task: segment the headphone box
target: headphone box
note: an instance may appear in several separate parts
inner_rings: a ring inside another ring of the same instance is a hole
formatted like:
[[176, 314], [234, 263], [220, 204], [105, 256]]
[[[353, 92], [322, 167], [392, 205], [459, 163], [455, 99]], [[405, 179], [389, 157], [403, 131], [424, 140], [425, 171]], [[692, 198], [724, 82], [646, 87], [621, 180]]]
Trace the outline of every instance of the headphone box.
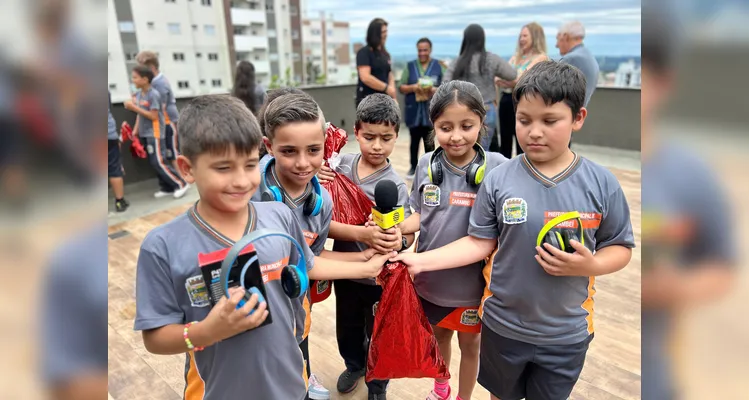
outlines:
[[[240, 254], [231, 269], [228, 280], [228, 287], [230, 288], [242, 286], [246, 288], [255, 287], [259, 290], [265, 299], [267, 305], [268, 315], [263, 323], [259, 327], [272, 323], [272, 314], [267, 292], [263, 282], [263, 278], [258, 259], [255, 257], [256, 253], [253, 246], [249, 245]], [[199, 254], [199, 262], [201, 271], [208, 293], [212, 307], [216, 305], [221, 298], [225, 296], [220, 280], [222, 263], [229, 251], [229, 247], [209, 254]], [[249, 265], [245, 275], [243, 284], [240, 284], [241, 272], [247, 262], [254, 258], [253, 262]]]

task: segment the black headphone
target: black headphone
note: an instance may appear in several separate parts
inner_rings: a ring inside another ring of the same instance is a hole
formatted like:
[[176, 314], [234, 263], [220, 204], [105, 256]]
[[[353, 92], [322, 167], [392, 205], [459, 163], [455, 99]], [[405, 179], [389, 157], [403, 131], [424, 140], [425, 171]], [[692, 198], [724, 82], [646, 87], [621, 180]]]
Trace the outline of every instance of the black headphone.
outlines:
[[[476, 161], [472, 161], [467, 168], [465, 177], [468, 184], [474, 186], [480, 185], [484, 178], [486, 170], [486, 155], [484, 149], [476, 142], [473, 147], [479, 155], [479, 157]], [[444, 177], [441, 160], [437, 156], [445, 150], [439, 146], [433, 153], [431, 157], [427, 172], [431, 183], [438, 185], [442, 183]]]
[[[574, 253], [575, 249], [570, 244], [571, 239], [577, 241], [584, 245], [584, 230], [580, 214], [576, 210], [559, 216], [553, 219], [542, 228], [537, 238], [537, 246], [542, 246], [543, 243], [548, 243], [556, 248], [569, 253]], [[553, 229], [558, 225], [569, 220], [577, 220], [578, 227], [577, 232], [573, 232], [567, 229]]]
[[[316, 176], [313, 176], [311, 182], [313, 190], [307, 197], [303, 206], [303, 213], [307, 216], [316, 216], [320, 214], [323, 204], [323, 199], [321, 186]], [[276, 185], [268, 186], [266, 179], [267, 171], [271, 163], [275, 162], [275, 158], [271, 158], [265, 165], [261, 172], [261, 200], [265, 202], [274, 201], [283, 202], [283, 196], [282, 189]]]

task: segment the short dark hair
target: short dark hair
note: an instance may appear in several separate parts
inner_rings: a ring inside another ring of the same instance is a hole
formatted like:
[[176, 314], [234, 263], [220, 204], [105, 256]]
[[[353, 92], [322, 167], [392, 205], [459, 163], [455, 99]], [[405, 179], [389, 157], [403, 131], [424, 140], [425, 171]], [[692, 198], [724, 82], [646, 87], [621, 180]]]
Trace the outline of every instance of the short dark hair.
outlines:
[[139, 76], [144, 77], [148, 80], [149, 84], [151, 83], [154, 77], [155, 77], [153, 72], [148, 66], [144, 65], [135, 65], [132, 70], [138, 74]]
[[299, 89], [294, 87], [285, 87], [271, 90], [266, 93], [266, 97], [257, 114], [258, 123], [259, 123], [263, 136], [266, 136], [265, 127], [265, 120], [264, 115], [267, 108], [270, 103], [277, 98], [287, 94], [300, 94], [304, 95], [306, 93]]
[[400, 110], [398, 105], [392, 97], [381, 93], [375, 93], [364, 98], [357, 107], [356, 116], [355, 127], [357, 131], [361, 128], [361, 123], [378, 124], [392, 126], [397, 134], [400, 127]]
[[540, 62], [529, 69], [520, 77], [513, 91], [512, 96], [515, 108], [523, 97], [527, 98], [539, 95], [546, 105], [550, 106], [559, 102], [563, 102], [571, 108], [573, 119], [584, 105], [586, 92], [586, 79], [584, 75], [577, 67], [551, 60]]
[[438, 118], [442, 115], [447, 107], [453, 104], [459, 104], [465, 106], [472, 112], [478, 116], [482, 124], [479, 135], [480, 137], [484, 137], [487, 132], [485, 121], [486, 121], [487, 109], [484, 103], [482, 95], [476, 85], [470, 82], [457, 80], [452, 80], [440, 85], [431, 100], [429, 108], [429, 116], [432, 123], [434, 124]]
[[320, 121], [323, 134], [325, 121], [321, 110], [319, 106], [311, 96], [305, 93], [300, 94], [296, 93], [290, 93], [278, 97], [271, 101], [265, 109], [263, 117], [264, 123], [264, 132], [266, 137], [272, 141], [278, 128], [291, 123], [302, 122], [315, 122]]
[[425, 37], [421, 37], [417, 42], [417, 46], [422, 43], [426, 43], [428, 44], [430, 48], [432, 48], [432, 44], [431, 40]]
[[179, 133], [180, 153], [194, 161], [200, 154], [226, 152], [233, 147], [237, 153], [248, 154], [259, 149], [262, 139], [259, 126], [255, 117], [242, 101], [229, 95], [223, 94], [219, 95], [205, 95], [194, 98], [185, 108], [180, 110]]
[[651, 0], [642, 5], [642, 40], [641, 63], [649, 68], [658, 75], [662, 75], [673, 69], [681, 49], [681, 44], [678, 39], [680, 35], [679, 28], [681, 24], [673, 10], [667, 5], [656, 4]]

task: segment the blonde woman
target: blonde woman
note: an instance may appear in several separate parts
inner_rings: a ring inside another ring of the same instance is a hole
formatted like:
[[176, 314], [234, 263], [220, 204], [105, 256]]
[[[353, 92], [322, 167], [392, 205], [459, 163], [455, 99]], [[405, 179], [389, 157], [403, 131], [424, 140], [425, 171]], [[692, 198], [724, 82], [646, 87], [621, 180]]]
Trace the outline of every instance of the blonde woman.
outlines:
[[515, 134], [515, 113], [511, 93], [515, 85], [524, 72], [536, 64], [549, 59], [546, 53], [546, 41], [543, 29], [538, 23], [533, 22], [526, 25], [521, 29], [516, 50], [509, 63], [517, 72], [517, 78], [511, 81], [495, 78], [495, 82], [501, 89], [501, 93], [499, 109], [499, 123], [500, 127], [499, 142], [499, 151], [508, 159], [512, 157], [513, 141], [516, 145], [517, 155], [522, 153]]

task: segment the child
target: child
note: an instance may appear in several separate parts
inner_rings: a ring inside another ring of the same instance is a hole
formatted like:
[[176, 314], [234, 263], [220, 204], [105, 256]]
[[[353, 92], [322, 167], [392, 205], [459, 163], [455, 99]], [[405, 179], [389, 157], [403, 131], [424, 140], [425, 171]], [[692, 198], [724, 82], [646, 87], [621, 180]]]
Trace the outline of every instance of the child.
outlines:
[[[470, 216], [468, 236], [435, 250], [422, 253], [402, 253], [393, 259], [405, 262], [413, 274], [452, 268], [477, 262], [493, 253], [484, 274], [488, 285], [479, 312], [483, 325], [481, 334], [479, 383], [492, 394], [492, 399], [567, 399], [581, 372], [588, 347], [593, 337], [593, 300], [595, 276], [617, 272], [629, 263], [634, 242], [628, 205], [618, 181], [607, 169], [577, 155], [568, 148], [571, 133], [581, 128], [587, 113], [583, 106], [585, 95], [585, 78], [577, 68], [551, 61], [544, 61], [529, 69], [520, 79], [513, 93], [517, 111], [517, 135], [524, 154], [504, 163], [488, 174], [480, 188]], [[555, 226], [552, 235], [571, 238], [562, 241], [575, 252], [563, 251], [546, 243], [537, 247], [538, 238], [548, 226]], [[558, 224], [556, 217], [575, 210], [581, 216]], [[570, 239], [584, 229], [582, 241]]]
[[120, 155], [120, 136], [117, 130], [116, 123], [111, 112], [111, 92], [109, 92], [108, 103], [108, 175], [109, 181], [115, 196], [115, 210], [118, 212], [125, 212], [129, 206], [129, 202], [124, 198], [124, 191], [123, 170]]
[[[374, 202], [374, 188], [380, 180], [390, 180], [396, 183], [398, 190], [398, 204], [403, 206], [406, 218], [410, 215], [407, 187], [391, 165], [388, 159], [393, 150], [400, 126], [399, 108], [392, 98], [384, 94], [372, 94], [361, 101], [358, 107], [355, 125], [355, 135], [360, 147], [361, 154], [344, 154], [336, 171], [354, 181]], [[334, 285], [336, 298], [336, 331], [339, 351], [347, 367], [337, 381], [337, 391], [348, 394], [357, 387], [359, 378], [365, 375], [367, 344], [372, 333], [375, 312], [382, 293], [382, 288], [376, 284], [374, 279], [357, 280], [337, 280]], [[380, 253], [408, 248], [413, 240], [413, 235], [402, 235], [395, 227], [383, 233], [374, 227], [344, 225], [333, 221], [330, 230], [330, 237], [335, 239], [333, 250], [344, 252], [359, 252], [371, 247]], [[387, 381], [368, 381], [369, 399], [385, 400]]]
[[[275, 99], [283, 95], [292, 93], [297, 94], [306, 95], [306, 93], [301, 90], [294, 87], [286, 87], [272, 90], [267, 93], [265, 100], [262, 104], [257, 114], [257, 118], [263, 137], [266, 137], [265, 126], [265, 121], [264, 117], [265, 111], [268, 105]], [[266, 146], [261, 146], [260, 153], [260, 158], [264, 157], [267, 153]]]
[[266, 399], [304, 399], [307, 392], [305, 366], [295, 333], [299, 301], [288, 298], [283, 291], [279, 277], [282, 265], [298, 261], [298, 256], [287, 240], [274, 237], [261, 239], [255, 243], [265, 282], [266, 298], [273, 314], [273, 322], [256, 330], [268, 315], [264, 301], [259, 306], [255, 295], [239, 311], [235, 308], [244, 293], [242, 289], [230, 292], [231, 299], [222, 298], [212, 309], [198, 264], [198, 254], [219, 251], [230, 246], [250, 231], [265, 229], [287, 232], [303, 246], [310, 279], [364, 278], [378, 275], [386, 256], [376, 255], [368, 263], [332, 263], [315, 260], [290, 209], [279, 202], [256, 203], [249, 200], [261, 184], [258, 151], [262, 138], [255, 118], [240, 100], [224, 95], [198, 96], [182, 111], [180, 151], [177, 163], [186, 180], [196, 184], [200, 198], [190, 210], [149, 233], [142, 243], [137, 268], [135, 329], [143, 331], [145, 349], [154, 354], [187, 354], [185, 365], [185, 398], [223, 399], [251, 397]]
[[131, 78], [133, 83], [140, 91], [136, 92], [135, 103], [129, 100], [124, 103], [125, 108], [138, 114], [133, 134], [140, 137], [147, 152], [149, 162], [157, 173], [160, 190], [153, 195], [158, 199], [172, 194], [174, 198], [181, 198], [190, 187], [172, 166], [165, 162], [165, 140], [162, 134], [164, 126], [164, 115], [161, 105], [160, 95], [151, 85], [154, 75], [152, 71], [146, 66], [138, 65], [133, 68]]
[[[333, 207], [331, 198], [328, 192], [318, 184], [315, 176], [323, 161], [323, 155], [325, 119], [318, 105], [311, 96], [298, 90], [279, 96], [273, 96], [271, 101], [263, 107], [264, 135], [264, 143], [268, 153], [260, 161], [261, 181], [261, 189], [252, 196], [254, 201], [281, 201], [291, 209], [303, 230], [304, 236], [314, 255], [341, 260], [366, 261], [375, 253], [372, 249], [361, 253], [345, 253], [329, 252], [324, 249], [331, 223]], [[330, 393], [311, 371], [309, 361], [309, 333], [311, 322], [312, 292], [319, 296], [329, 290], [330, 281], [312, 281], [308, 295], [303, 298], [303, 306], [306, 312], [306, 321], [299, 321], [304, 327], [300, 346], [307, 364], [307, 371], [309, 375], [309, 398], [315, 400], [324, 400], [330, 398]], [[314, 202], [319, 202], [319, 212], [313, 212]], [[270, 188], [277, 188], [277, 194], [273, 195]], [[315, 192], [315, 186], [319, 187], [320, 195]]]
[[[486, 109], [480, 92], [474, 84], [462, 81], [451, 81], [440, 86], [432, 100], [430, 114], [439, 148], [422, 156], [416, 169], [410, 200], [414, 213], [399, 226], [403, 235], [421, 231], [416, 251], [420, 253], [446, 245], [467, 235], [470, 213], [484, 175], [508, 159], [498, 153], [485, 153], [477, 142], [485, 133]], [[457, 400], [471, 398], [478, 372], [481, 325], [477, 314], [484, 287], [482, 272], [485, 262], [480, 260], [458, 268], [422, 273], [415, 276], [414, 283], [428, 319], [432, 325], [443, 357], [449, 367], [453, 332], [457, 330], [461, 353], [458, 395]], [[428, 396], [428, 400], [443, 400], [452, 398], [448, 380], [435, 380], [434, 388]]]
[[147, 67], [153, 72], [154, 76], [152, 83], [152, 87], [159, 93], [161, 100], [162, 110], [164, 114], [165, 124], [165, 148], [166, 158], [176, 170], [177, 169], [176, 158], [178, 154], [177, 135], [177, 126], [179, 115], [176, 104], [176, 100], [170, 84], [166, 77], [159, 71], [159, 62], [157, 54], [151, 51], [142, 51], [137, 54], [136, 59], [138, 63]]

